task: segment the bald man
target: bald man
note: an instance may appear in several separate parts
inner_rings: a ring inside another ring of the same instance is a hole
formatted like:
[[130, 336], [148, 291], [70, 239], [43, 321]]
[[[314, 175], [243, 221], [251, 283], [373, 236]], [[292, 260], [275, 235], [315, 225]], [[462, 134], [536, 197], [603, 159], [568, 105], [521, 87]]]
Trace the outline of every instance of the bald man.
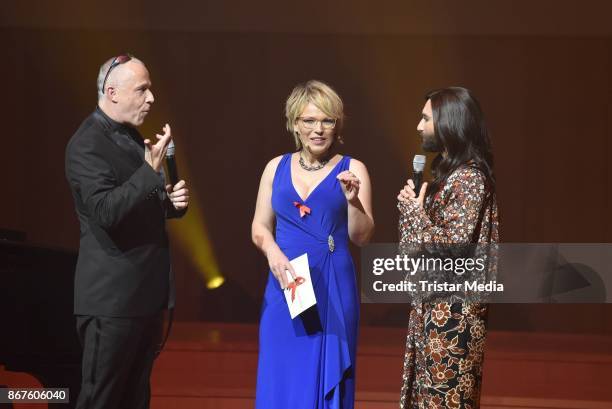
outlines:
[[187, 209], [189, 197], [185, 182], [181, 181], [174, 186], [166, 184], [163, 171], [163, 162], [168, 145], [172, 139], [170, 126], [165, 124], [162, 134], [150, 139], [143, 139], [136, 128], [142, 124], [154, 101], [148, 70], [141, 61], [130, 55], [121, 55], [109, 60], [101, 66], [98, 76], [98, 107], [84, 121], [68, 143], [65, 160], [66, 176], [71, 189], [80, 226], [80, 246], [75, 278], [74, 311], [77, 318], [77, 331], [83, 347], [82, 382], [77, 408], [83, 409], [106, 408], [148, 408], [150, 399], [149, 380], [154, 360], [161, 346], [164, 309], [174, 307], [173, 281], [165, 219], [182, 216]]

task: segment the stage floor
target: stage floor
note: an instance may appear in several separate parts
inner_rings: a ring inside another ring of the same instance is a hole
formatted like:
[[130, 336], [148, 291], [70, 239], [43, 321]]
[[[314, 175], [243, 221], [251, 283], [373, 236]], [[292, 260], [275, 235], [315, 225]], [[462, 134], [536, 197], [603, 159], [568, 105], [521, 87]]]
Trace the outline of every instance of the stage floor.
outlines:
[[[482, 403], [482, 409], [549, 409], [553, 408], [574, 409], [612, 409], [612, 337], [550, 333], [501, 332], [490, 331], [486, 345]], [[256, 325], [217, 323], [180, 323], [175, 323], [165, 349], [157, 360], [152, 381], [152, 409], [196, 409], [233, 409], [253, 407], [257, 365], [258, 329]], [[362, 327], [358, 351], [356, 392], [358, 409], [397, 408], [399, 393], [405, 337], [405, 330], [401, 328]]]

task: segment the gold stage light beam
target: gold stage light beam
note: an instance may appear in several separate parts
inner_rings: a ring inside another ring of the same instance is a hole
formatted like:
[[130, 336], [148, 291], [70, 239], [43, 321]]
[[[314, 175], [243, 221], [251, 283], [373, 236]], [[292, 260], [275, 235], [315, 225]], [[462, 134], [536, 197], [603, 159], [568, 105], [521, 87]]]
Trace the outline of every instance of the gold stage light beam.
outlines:
[[[219, 268], [207, 231], [207, 229], [203, 215], [193, 183], [188, 183], [189, 195], [189, 208], [186, 214], [179, 220], [169, 221], [168, 227], [172, 240], [180, 242], [182, 249], [188, 256], [204, 280], [208, 289], [214, 289], [219, 287], [226, 281]], [[178, 166], [179, 178], [188, 181], [194, 180], [190, 177], [186, 165]], [[177, 145], [177, 157], [186, 158], [181, 154]], [[184, 164], [186, 160], [183, 160], [179, 163]]]

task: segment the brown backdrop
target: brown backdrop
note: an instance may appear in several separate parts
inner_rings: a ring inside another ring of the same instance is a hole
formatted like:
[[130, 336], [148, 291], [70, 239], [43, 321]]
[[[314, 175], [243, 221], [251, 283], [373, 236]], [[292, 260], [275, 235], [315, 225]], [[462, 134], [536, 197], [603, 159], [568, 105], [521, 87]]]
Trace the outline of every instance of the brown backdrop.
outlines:
[[[152, 75], [156, 104], [141, 132], [150, 136], [166, 122], [171, 122], [179, 148], [181, 169], [190, 175], [189, 182], [199, 204], [215, 256], [229, 284], [216, 291], [207, 291], [190, 258], [175, 238], [173, 247], [179, 299], [179, 319], [256, 321], [266, 275], [266, 262], [250, 242], [250, 225], [260, 173], [268, 159], [292, 149], [292, 138], [284, 131], [283, 110], [285, 98], [296, 83], [312, 78], [324, 80], [336, 88], [345, 101], [347, 114], [344, 152], [363, 161], [371, 172], [377, 229], [374, 242], [396, 241], [396, 194], [409, 174], [411, 159], [419, 147], [415, 129], [426, 90], [455, 84], [471, 88], [481, 101], [492, 133], [496, 162], [502, 238], [504, 242], [610, 242], [612, 238], [611, 201], [612, 72], [611, 67], [612, 34], [603, 15], [610, 15], [612, 6], [596, 1], [579, 10], [556, 2], [496, 2], [498, 9], [477, 1], [469, 7], [420, 5], [415, 2], [398, 3], [387, 9], [369, 8], [366, 1], [351, 2], [350, 9], [339, 6], [283, 9], [279, 1], [255, 8], [247, 2], [219, 4], [193, 2], [181, 8], [143, 2], [126, 8], [118, 3], [73, 7], [68, 1], [41, 3], [31, 9], [15, 1], [2, 4], [0, 34], [2, 93], [0, 108], [2, 115], [4, 192], [0, 210], [0, 227], [26, 231], [30, 243], [74, 249], [78, 247], [78, 227], [63, 170], [63, 154], [66, 142], [96, 103], [95, 79], [99, 65], [108, 57], [128, 49], [147, 63]], [[606, 305], [566, 306], [495, 306], [491, 310], [492, 328], [612, 333], [612, 309]], [[361, 306], [364, 325], [404, 325], [406, 306]]]

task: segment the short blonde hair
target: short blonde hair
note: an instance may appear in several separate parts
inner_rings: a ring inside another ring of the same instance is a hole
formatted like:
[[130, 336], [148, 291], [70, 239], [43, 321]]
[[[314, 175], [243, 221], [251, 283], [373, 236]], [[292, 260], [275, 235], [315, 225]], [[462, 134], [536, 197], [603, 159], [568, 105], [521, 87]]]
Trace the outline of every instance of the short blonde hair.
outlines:
[[297, 85], [293, 90], [286, 101], [285, 114], [287, 120], [286, 125], [287, 129], [294, 138], [297, 150], [301, 149], [302, 145], [298, 135], [296, 135], [295, 124], [298, 118], [309, 103], [313, 104], [324, 113], [337, 121], [334, 129], [335, 133], [335, 137], [338, 142], [342, 143], [342, 139], [340, 135], [343, 125], [344, 120], [343, 103], [338, 94], [328, 85], [320, 81], [315, 80], [311, 80], [305, 83]]

